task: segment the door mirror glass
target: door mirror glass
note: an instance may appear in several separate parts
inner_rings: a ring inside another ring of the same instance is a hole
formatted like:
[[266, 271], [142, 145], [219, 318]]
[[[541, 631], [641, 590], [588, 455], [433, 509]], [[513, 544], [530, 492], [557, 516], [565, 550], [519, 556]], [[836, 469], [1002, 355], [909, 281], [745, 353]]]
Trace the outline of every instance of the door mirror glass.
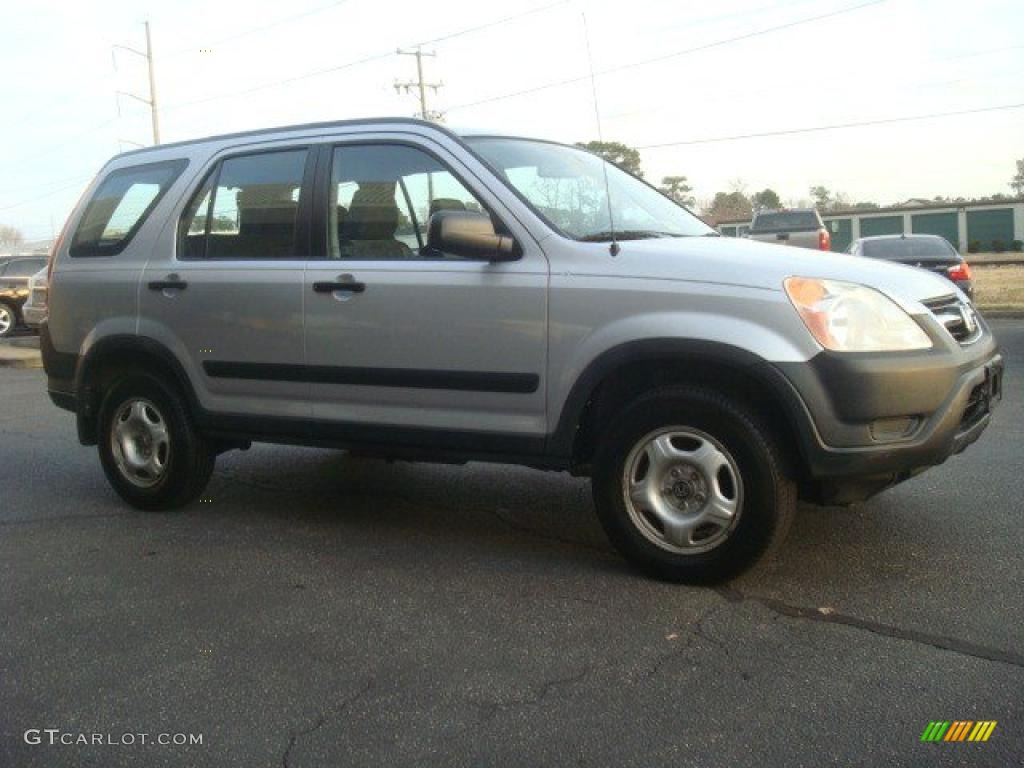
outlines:
[[492, 221], [488, 215], [471, 211], [439, 210], [432, 214], [429, 221], [428, 241], [427, 245], [430, 250], [465, 258], [478, 259], [486, 259], [490, 261], [512, 261], [521, 257], [521, 250], [517, 242], [510, 236], [497, 234]]

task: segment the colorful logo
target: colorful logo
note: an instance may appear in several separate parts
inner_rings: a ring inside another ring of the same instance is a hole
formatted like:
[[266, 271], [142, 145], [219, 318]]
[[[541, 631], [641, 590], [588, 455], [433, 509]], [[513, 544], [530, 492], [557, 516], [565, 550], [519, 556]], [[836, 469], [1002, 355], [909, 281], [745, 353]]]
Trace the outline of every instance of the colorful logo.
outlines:
[[998, 721], [931, 721], [925, 729], [920, 740], [926, 742], [951, 741], [968, 741], [977, 742], [988, 741]]

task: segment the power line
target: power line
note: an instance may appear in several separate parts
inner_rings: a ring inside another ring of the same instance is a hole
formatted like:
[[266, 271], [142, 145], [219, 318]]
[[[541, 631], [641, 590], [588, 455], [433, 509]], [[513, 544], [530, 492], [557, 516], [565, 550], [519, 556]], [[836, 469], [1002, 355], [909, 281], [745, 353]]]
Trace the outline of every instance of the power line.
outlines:
[[723, 142], [757, 138], [799, 134], [915, 121], [1024, 108], [1024, 103], [1018, 103], [970, 109], [910, 116], [904, 116], [821, 126], [807, 127], [764, 132], [678, 141], [636, 146], [636, 149], [657, 149], [671, 147]]
[[[887, 83], [889, 93], [946, 86], [957, 84], [982, 81], [987, 82], [1002, 78], [1020, 76], [1024, 71], [1019, 69], [1010, 71], [984, 72], [968, 77], [961, 77], [943, 80], [917, 80], [893, 82]], [[778, 93], [770, 88], [743, 89], [724, 92], [720, 91], [716, 92], [714, 98], [701, 99], [700, 103], [705, 106], [742, 97], [749, 101], [751, 97]], [[831, 95], [857, 90], [863, 92], [864, 82], [856, 82], [836, 88], [833, 84], [835, 80], [840, 79], [846, 74], [841, 72], [829, 78], [802, 82], [803, 87], [809, 89], [816, 87], [832, 87]], [[603, 115], [605, 119], [613, 121], [632, 118], [641, 115], [666, 112], [675, 108], [674, 106], [651, 106]], [[941, 62], [955, 60], [964, 56], [936, 60]], [[926, 60], [918, 63], [927, 64], [933, 60]]]
[[[766, 35], [845, 14], [883, 3], [888, 0], [870, 0], [857, 5], [765, 28], [740, 35], [661, 55], [600, 70], [593, 74], [596, 76], [602, 76], [679, 57], [690, 54]], [[590, 73], [583, 75], [552, 82], [451, 107], [447, 111], [453, 111], [531, 94], [550, 89], [587, 81], [591, 77]]]
[[0, 211], [4, 211], [23, 206], [24, 205], [41, 200], [72, 188], [80, 186], [82, 182], [93, 178], [94, 174], [77, 179], [74, 182], [49, 191], [38, 196], [34, 197], [15, 203], [0, 207]]
[[[211, 47], [221, 45], [286, 24], [324, 12], [345, 4], [351, 0], [336, 0], [336, 1], [320, 7], [300, 12], [283, 18], [271, 23], [250, 28], [205, 44]], [[196, 53], [197, 49], [193, 47], [172, 50], [160, 58], [169, 58], [191, 53]]]
[[[165, 106], [164, 111], [202, 104], [229, 98], [235, 98], [268, 89], [278, 87], [307, 79], [337, 72], [388, 58], [395, 55], [395, 51], [392, 49], [387, 51], [369, 55], [365, 57], [338, 65], [311, 71], [275, 81], [262, 84], [243, 90], [220, 94]], [[419, 42], [410, 47], [420, 47], [444, 42], [457, 37], [481, 31], [567, 4], [571, 0], [560, 0], [552, 3], [478, 25]], [[879, 3], [884, 0], [874, 0]]]

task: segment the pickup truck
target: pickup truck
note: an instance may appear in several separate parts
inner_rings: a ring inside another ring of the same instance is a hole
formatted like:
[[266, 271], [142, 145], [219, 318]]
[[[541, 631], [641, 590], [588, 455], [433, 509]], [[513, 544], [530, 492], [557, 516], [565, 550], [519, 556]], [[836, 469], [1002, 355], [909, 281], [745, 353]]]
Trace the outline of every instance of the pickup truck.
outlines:
[[831, 237], [816, 209], [761, 210], [754, 214], [748, 237], [757, 241], [828, 251], [831, 247]]

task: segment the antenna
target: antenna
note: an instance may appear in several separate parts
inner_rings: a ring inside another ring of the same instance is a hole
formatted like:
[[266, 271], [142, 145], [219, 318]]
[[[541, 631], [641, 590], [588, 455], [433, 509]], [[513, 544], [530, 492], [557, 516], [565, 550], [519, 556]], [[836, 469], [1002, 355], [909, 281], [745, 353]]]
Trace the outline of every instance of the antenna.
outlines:
[[[585, 12], [581, 12], [583, 27], [585, 35], [589, 72], [598, 138], [599, 142], [603, 143], [603, 135], [594, 67], [591, 49], [589, 30]], [[611, 237], [609, 252], [612, 257], [616, 257], [621, 250], [615, 234], [615, 226], [607, 168], [607, 160], [601, 157], [609, 220], [609, 230]]]

